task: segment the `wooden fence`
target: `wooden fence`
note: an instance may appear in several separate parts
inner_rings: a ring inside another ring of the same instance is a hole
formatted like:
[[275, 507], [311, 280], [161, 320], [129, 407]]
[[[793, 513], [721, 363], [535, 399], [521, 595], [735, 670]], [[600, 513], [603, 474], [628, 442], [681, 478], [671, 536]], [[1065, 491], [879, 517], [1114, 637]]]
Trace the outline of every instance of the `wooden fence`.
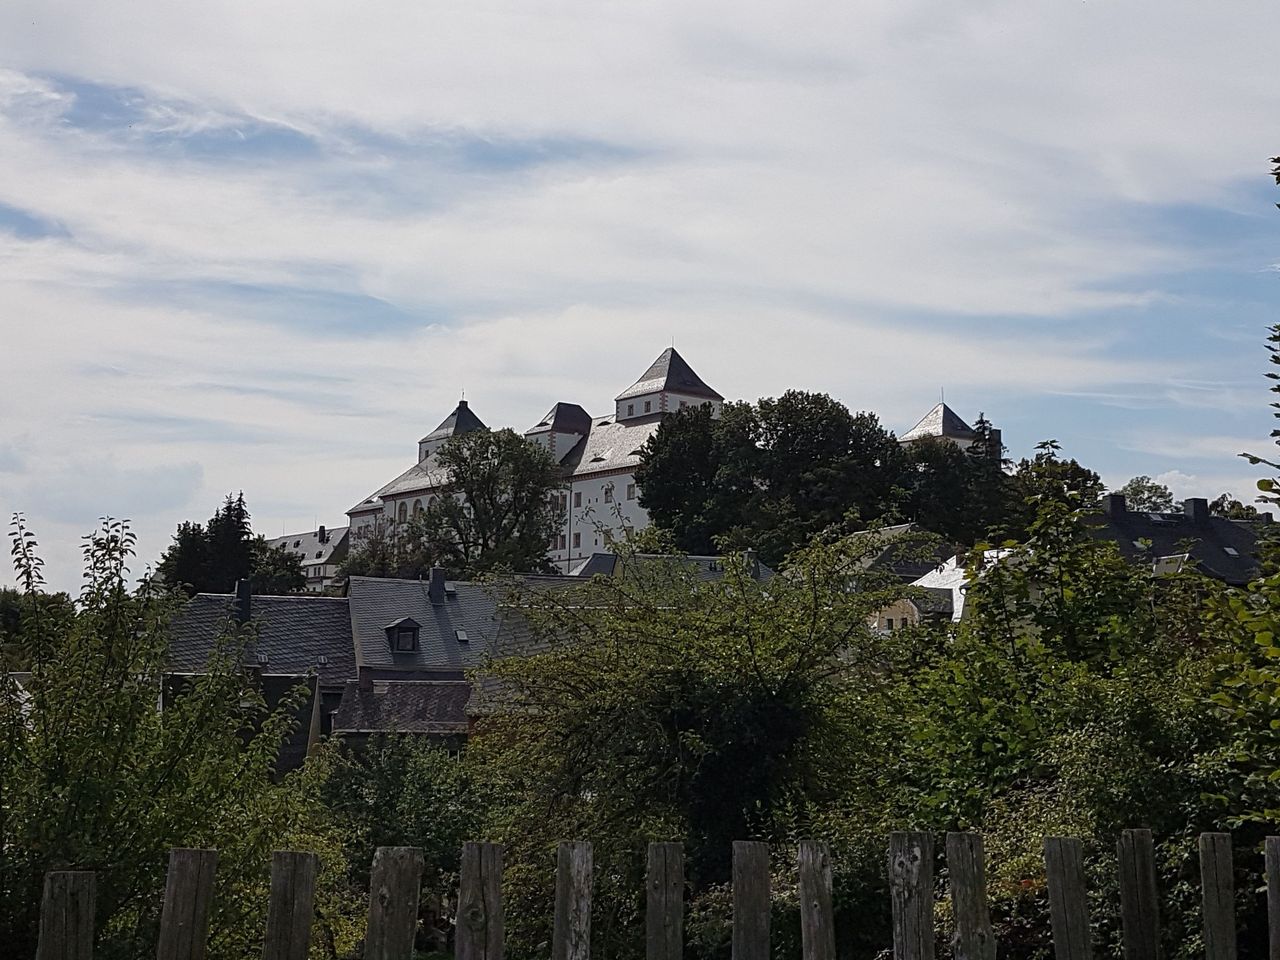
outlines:
[[[411, 960], [417, 926], [424, 853], [417, 847], [379, 847], [372, 866], [364, 960]], [[888, 857], [894, 960], [934, 960], [934, 834], [896, 831], [889, 838]], [[171, 851], [156, 960], [204, 960], [217, 859], [217, 851], [178, 849]], [[504, 949], [502, 891], [503, 847], [492, 843], [465, 843], [462, 853], [456, 934], [456, 960], [502, 960]], [[982, 837], [975, 833], [947, 833], [945, 851], [953, 913], [952, 954], [956, 960], [996, 960], [996, 944], [989, 918]], [[306, 960], [310, 946], [317, 864], [314, 854], [280, 851], [273, 855], [263, 960]], [[1056, 960], [1085, 960], [1093, 955], [1082, 842], [1072, 838], [1045, 838], [1044, 847], [1053, 947]], [[1159, 953], [1159, 906], [1152, 836], [1149, 830], [1127, 830], [1117, 844], [1123, 945], [1125, 960], [1157, 960]], [[87, 960], [92, 956], [95, 874], [66, 870], [46, 875], [37, 960]], [[732, 872], [732, 960], [768, 960], [771, 904], [769, 848], [762, 842], [734, 842]], [[680, 960], [683, 953], [684, 859], [681, 843], [653, 843], [648, 850], [646, 890], [646, 960]], [[551, 960], [589, 960], [593, 860], [590, 842], [562, 842], [558, 848]], [[1205, 960], [1236, 960], [1236, 950], [1231, 835], [1206, 832], [1199, 839]], [[830, 853], [825, 843], [802, 842], [797, 859], [803, 960], [836, 960]], [[1271, 959], [1280, 960], [1280, 837], [1269, 837], [1265, 846]]]

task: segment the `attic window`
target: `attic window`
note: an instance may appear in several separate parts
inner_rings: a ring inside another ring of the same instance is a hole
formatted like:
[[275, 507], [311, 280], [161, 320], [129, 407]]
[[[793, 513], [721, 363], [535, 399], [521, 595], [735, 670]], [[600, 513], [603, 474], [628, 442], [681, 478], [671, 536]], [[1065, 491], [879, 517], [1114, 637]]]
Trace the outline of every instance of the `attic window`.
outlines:
[[608, 419], [600, 421], [595, 425], [601, 427], [609, 425]]
[[300, 540], [296, 540], [292, 543], [294, 548], [298, 548], [300, 545]]
[[455, 632], [455, 638], [460, 643], [469, 643], [469, 638], [467, 632], [461, 629], [457, 629]]
[[1230, 546], [1225, 546], [1223, 549], [1226, 554], [1233, 557], [1238, 557], [1239, 553], [1236, 549]]
[[323, 556], [323, 552], [324, 551], [320, 550], [315, 553], [315, 558], [318, 559], [322, 557]]
[[266, 666], [269, 662], [269, 658], [268, 654], [264, 653], [259, 653], [256, 657], [257, 663], [261, 666]]
[[420, 625], [411, 618], [405, 617], [387, 624], [384, 628], [391, 650], [395, 652], [412, 652], [418, 649]]

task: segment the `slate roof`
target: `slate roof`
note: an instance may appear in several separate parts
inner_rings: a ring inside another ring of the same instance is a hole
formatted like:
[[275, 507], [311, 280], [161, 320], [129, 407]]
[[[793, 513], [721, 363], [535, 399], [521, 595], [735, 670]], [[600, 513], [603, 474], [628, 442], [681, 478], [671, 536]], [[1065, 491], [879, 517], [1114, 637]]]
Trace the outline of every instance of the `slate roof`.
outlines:
[[[305, 675], [315, 668], [323, 685], [339, 685], [357, 676], [347, 599], [310, 596], [253, 596], [251, 604], [251, 619], [257, 626], [257, 637], [245, 650], [244, 665], [260, 669], [264, 675]], [[170, 625], [169, 669], [176, 673], [201, 673], [217, 641], [229, 631], [234, 611], [234, 596], [226, 594], [198, 594], [176, 613]], [[266, 655], [266, 663], [260, 663], [258, 656]]]
[[886, 570], [905, 582], [911, 582], [944, 564], [955, 553], [943, 544], [934, 540], [933, 536], [913, 523], [882, 527], [873, 532], [869, 531], [864, 535], [876, 537], [883, 544], [877, 554], [869, 559], [866, 565], [871, 570]]
[[472, 693], [471, 684], [464, 680], [452, 681], [430, 680], [374, 680], [370, 689], [361, 689], [357, 682], [349, 682], [344, 689], [341, 704], [334, 718], [333, 729], [336, 734], [386, 733], [451, 734], [465, 734], [468, 728], [467, 705]]
[[[497, 631], [495, 588], [467, 582], [447, 582], [444, 602], [436, 606], [430, 602], [427, 581], [352, 577], [348, 581], [348, 601], [350, 605], [350, 632], [355, 641], [357, 662], [363, 668], [404, 671], [461, 672], [480, 664], [492, 650]], [[420, 625], [418, 650], [398, 652], [391, 649], [385, 630], [386, 625], [404, 617], [410, 617]], [[464, 630], [467, 639], [461, 642], [457, 633]]]
[[[723, 578], [725, 558], [717, 556], [671, 556], [655, 554], [640, 554], [625, 558], [606, 552], [594, 552], [569, 572], [571, 577], [588, 578], [598, 575], [609, 576], [624, 576], [633, 571], [638, 565], [657, 568], [664, 564], [676, 564], [701, 582], [714, 581]], [[756, 560], [754, 566], [754, 579], [762, 582], [772, 579], [776, 574], [772, 569]]]
[[448, 482], [448, 471], [439, 461], [436, 454], [432, 453], [428, 458], [414, 465], [364, 500], [350, 508], [348, 515], [367, 511], [382, 511], [385, 498], [438, 489]]
[[[1258, 575], [1257, 541], [1259, 531], [1265, 524], [1252, 521], [1240, 521], [1202, 514], [1197, 520], [1187, 512], [1147, 513], [1126, 510], [1118, 496], [1112, 496], [1110, 511], [1090, 518], [1096, 536], [1115, 541], [1123, 555], [1134, 561], [1157, 564], [1160, 569], [1180, 568], [1189, 562], [1206, 575], [1234, 585], [1243, 585]], [[1195, 502], [1207, 514], [1207, 502], [1188, 501], [1188, 511]], [[1180, 557], [1183, 563], [1173, 564], [1170, 558]], [[1151, 541], [1148, 548], [1140, 541]]]
[[659, 413], [642, 418], [630, 419], [620, 423], [612, 415], [598, 419], [585, 437], [578, 442], [561, 461], [561, 467], [568, 475], [577, 476], [612, 470], [634, 470], [641, 462], [640, 448], [657, 431], [663, 416]]
[[641, 395], [666, 391], [722, 401], [723, 397], [704, 382], [674, 348], [670, 347], [663, 351], [634, 384], [616, 397], [618, 401]]
[[905, 442], [931, 437], [942, 437], [959, 440], [973, 440], [976, 436], [974, 430], [947, 405], [940, 402], [908, 432], [900, 437], [900, 441]]
[[534, 426], [526, 431], [526, 436], [549, 432], [586, 434], [590, 431], [593, 421], [589, 413], [578, 404], [561, 402], [554, 405], [548, 413]]
[[455, 436], [478, 430], [487, 430], [488, 428], [471, 410], [466, 400], [460, 400], [457, 406], [436, 429], [422, 438], [419, 443], [448, 439]]
[[[907, 596], [913, 603], [919, 601], [916, 608], [924, 611], [920, 604], [932, 603], [940, 607], [942, 603], [942, 593], [950, 593], [951, 621], [959, 622], [963, 617], [967, 585], [967, 568], [960, 564], [958, 557], [952, 557], [938, 567], [912, 582], [911, 587], [926, 588], [927, 593]], [[1011, 554], [1008, 549], [991, 549], [984, 552], [984, 571]], [[925, 600], [931, 595], [933, 600]]]
[[345, 556], [349, 527], [344, 526], [330, 529], [326, 528], [324, 541], [319, 540], [319, 530], [292, 534], [272, 539], [267, 542], [273, 547], [280, 547], [300, 557], [308, 564], [335, 562]]

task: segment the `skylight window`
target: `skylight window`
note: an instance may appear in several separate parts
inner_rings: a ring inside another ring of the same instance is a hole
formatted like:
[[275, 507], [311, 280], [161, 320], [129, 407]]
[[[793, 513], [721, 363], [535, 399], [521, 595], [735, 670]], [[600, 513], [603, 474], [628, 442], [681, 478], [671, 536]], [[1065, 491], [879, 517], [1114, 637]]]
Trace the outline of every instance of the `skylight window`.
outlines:
[[465, 643], [469, 642], [469, 638], [467, 632], [461, 629], [455, 630], [455, 637], [459, 643]]
[[1223, 548], [1225, 553], [1230, 556], [1235, 557], [1239, 557], [1239, 552], [1235, 548], [1228, 546]]

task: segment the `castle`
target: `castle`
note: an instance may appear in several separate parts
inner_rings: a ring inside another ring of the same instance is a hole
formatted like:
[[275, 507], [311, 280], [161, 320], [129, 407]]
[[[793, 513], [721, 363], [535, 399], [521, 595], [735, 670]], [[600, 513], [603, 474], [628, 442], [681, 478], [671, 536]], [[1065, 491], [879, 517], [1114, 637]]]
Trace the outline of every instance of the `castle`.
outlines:
[[[545, 448], [559, 467], [564, 482], [554, 496], [559, 526], [549, 545], [548, 557], [557, 570], [566, 573], [625, 536], [625, 531], [648, 527], [648, 514], [639, 503], [635, 472], [641, 461], [641, 450], [665, 415], [691, 405], [708, 405], [714, 418], [720, 415], [724, 397], [703, 381], [673, 347], [665, 350], [635, 382], [615, 397], [613, 413], [595, 418], [577, 403], [557, 402], [524, 436]], [[349, 510], [351, 549], [356, 550], [377, 523], [401, 523], [429, 506], [448, 479], [436, 453], [451, 437], [488, 428], [463, 399], [442, 423], [418, 442], [416, 463]], [[911, 442], [926, 436], [944, 437], [965, 446], [972, 437], [971, 429], [944, 404], [937, 405], [902, 441]]]

